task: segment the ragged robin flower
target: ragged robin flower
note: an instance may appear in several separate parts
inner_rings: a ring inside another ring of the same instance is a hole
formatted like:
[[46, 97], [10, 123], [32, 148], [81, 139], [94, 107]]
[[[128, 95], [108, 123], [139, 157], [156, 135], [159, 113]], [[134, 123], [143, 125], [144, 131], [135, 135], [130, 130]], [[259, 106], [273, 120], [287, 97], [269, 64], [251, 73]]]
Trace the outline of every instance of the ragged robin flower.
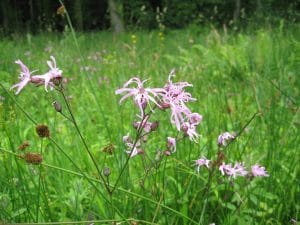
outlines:
[[[118, 89], [115, 93], [117, 94], [121, 94], [125, 93], [125, 95], [120, 99], [120, 103], [126, 99], [132, 96], [136, 105], [137, 105], [140, 110], [141, 114], [141, 117], [145, 116], [144, 115], [144, 110], [149, 103], [152, 102], [159, 107], [160, 107], [158, 103], [155, 98], [161, 95], [165, 92], [164, 89], [160, 88], [146, 88], [145, 89], [144, 84], [147, 80], [142, 81], [138, 78], [137, 77], [133, 77], [124, 84], [123, 88]], [[129, 88], [128, 86], [132, 84], [136, 84], [138, 86], [136, 87]]]

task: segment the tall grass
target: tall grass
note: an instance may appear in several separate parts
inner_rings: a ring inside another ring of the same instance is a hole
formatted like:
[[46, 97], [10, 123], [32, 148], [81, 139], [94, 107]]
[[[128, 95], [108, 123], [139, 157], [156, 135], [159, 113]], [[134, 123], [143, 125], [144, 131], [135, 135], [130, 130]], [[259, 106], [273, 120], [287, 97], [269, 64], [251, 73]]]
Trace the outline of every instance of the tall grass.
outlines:
[[[115, 37], [110, 33], [76, 33], [80, 52], [76, 47], [71, 33], [42, 35], [0, 40], [0, 53], [1, 101], [0, 158], [0, 217], [3, 222], [18, 223], [83, 221], [77, 223], [86, 224], [88, 220], [100, 224], [122, 221], [126, 218], [128, 223], [135, 221], [141, 224], [253, 224], [288, 224], [293, 219], [297, 220], [299, 215], [299, 149], [300, 144], [299, 121], [299, 28], [282, 26], [278, 28], [267, 28], [236, 33], [212, 29], [190, 29], [166, 32], [163, 37], [159, 32], [144, 32], [128, 33]], [[151, 86], [162, 86], [172, 68], [177, 70], [176, 80], [188, 81], [194, 85], [190, 90], [197, 99], [190, 107], [204, 116], [199, 130], [201, 137], [198, 144], [185, 140], [177, 145], [177, 152], [160, 161], [156, 160], [156, 149], [164, 149], [166, 136], [176, 135], [176, 129], [170, 125], [168, 116], [157, 112], [153, 116], [161, 121], [159, 129], [150, 139], [145, 156], [138, 156], [131, 159], [114, 194], [110, 196], [106, 191], [93, 164], [72, 124], [52, 108], [51, 103], [55, 100], [62, 104], [64, 113], [68, 111], [62, 97], [58, 92], [45, 93], [44, 89], [28, 86], [17, 97], [7, 90], [16, 82], [19, 68], [13, 62], [19, 58], [31, 68], [46, 68], [45, 61], [53, 54], [67, 81], [66, 94], [79, 128], [100, 169], [108, 166], [111, 172], [109, 179], [113, 186], [126, 160], [122, 138], [127, 133], [135, 134], [131, 124], [137, 111], [130, 102], [120, 106], [114, 91], [135, 74], [144, 79], [149, 78]], [[215, 176], [207, 193], [208, 172], [202, 169], [198, 175], [192, 162], [201, 156], [216, 159], [218, 150], [216, 140], [219, 134], [225, 131], [239, 132], [253, 115], [258, 113], [237, 140], [227, 148], [227, 161], [244, 161], [247, 167], [257, 162], [265, 166], [270, 176], [250, 181], [240, 178], [233, 181], [219, 175]], [[30, 143], [29, 151], [38, 152], [42, 149], [44, 162], [39, 166], [28, 164], [18, 156], [23, 153], [17, 149], [27, 139]], [[51, 134], [51, 139], [41, 141], [35, 133], [35, 124], [48, 124]], [[110, 144], [114, 146], [113, 154], [104, 153], [102, 149]]]

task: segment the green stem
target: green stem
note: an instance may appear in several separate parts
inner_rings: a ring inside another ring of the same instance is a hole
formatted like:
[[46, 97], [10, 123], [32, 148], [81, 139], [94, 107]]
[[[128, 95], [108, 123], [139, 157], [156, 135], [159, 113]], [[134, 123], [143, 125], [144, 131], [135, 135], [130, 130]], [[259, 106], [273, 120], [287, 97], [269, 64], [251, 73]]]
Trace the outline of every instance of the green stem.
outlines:
[[[39, 215], [40, 201], [40, 197], [41, 181], [41, 165], [38, 166], [39, 170], [39, 175], [38, 190], [37, 204], [36, 215], [36, 221], [38, 224], [39, 220]], [[42, 155], [43, 139], [41, 138], [40, 154]]]
[[108, 193], [111, 194], [110, 188], [109, 187], [105, 181], [105, 179], [102, 174], [100, 170], [94, 157], [89, 149], [89, 148], [82, 134], [81, 133], [75, 118], [69, 103], [66, 97], [63, 89], [61, 89], [60, 92], [61, 93], [66, 104], [67, 108], [69, 112], [74, 126], [85, 148], [94, 165], [97, 170], [99, 176], [103, 182], [104, 185]]

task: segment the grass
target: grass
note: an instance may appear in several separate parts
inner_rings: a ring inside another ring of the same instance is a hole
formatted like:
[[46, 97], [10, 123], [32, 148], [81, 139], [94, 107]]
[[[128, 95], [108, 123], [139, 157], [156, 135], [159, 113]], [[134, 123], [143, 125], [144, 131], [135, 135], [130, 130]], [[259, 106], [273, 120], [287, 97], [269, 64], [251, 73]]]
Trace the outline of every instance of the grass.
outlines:
[[[279, 224], [287, 224], [299, 218], [299, 149], [300, 144], [299, 121], [299, 50], [299, 26], [285, 26], [277, 28], [267, 28], [236, 33], [212, 29], [190, 29], [166, 32], [163, 36], [157, 32], [135, 32], [135, 39], [130, 32], [116, 37], [107, 32], [93, 33], [77, 33], [78, 50], [71, 33], [31, 35], [0, 40], [0, 75], [1, 81], [0, 128], [0, 218], [5, 223], [47, 223], [52, 224], [72, 221], [78, 224], [96, 223], [101, 224], [116, 222], [147, 224]], [[178, 144], [176, 153], [158, 160], [156, 150], [164, 150], [166, 137], [176, 135], [176, 130], [169, 122], [169, 112], [156, 112], [153, 117], [160, 120], [159, 130], [150, 136], [145, 155], [132, 158], [124, 171], [117, 189], [112, 195], [107, 194], [95, 168], [73, 124], [54, 110], [51, 104], [55, 100], [61, 103], [67, 115], [67, 108], [61, 95], [55, 91], [46, 93], [42, 87], [27, 86], [17, 97], [11, 91], [7, 92], [11, 85], [17, 82], [19, 67], [13, 63], [19, 58], [30, 68], [38, 68], [41, 72], [47, 69], [46, 61], [53, 54], [67, 81], [66, 92], [80, 131], [100, 168], [110, 167], [110, 185], [114, 184], [126, 160], [122, 138], [126, 133], [135, 134], [131, 124], [138, 111], [130, 101], [122, 105], [117, 104], [120, 98], [113, 92], [135, 74], [144, 79], [150, 78], [148, 85], [163, 86], [171, 69], [176, 68], [176, 81], [188, 81], [194, 85], [189, 90], [198, 101], [189, 105], [193, 111], [203, 114], [203, 121], [198, 130], [201, 135], [199, 143], [193, 143], [186, 139]], [[210, 189], [206, 189], [210, 174], [203, 168], [198, 175], [192, 161], [202, 156], [216, 160], [218, 150], [216, 139], [223, 131], [238, 132], [258, 113], [241, 134], [226, 150], [226, 162], [244, 161], [247, 167], [257, 163], [265, 166], [270, 176], [266, 178], [258, 178], [251, 181], [241, 178], [231, 181], [219, 174], [212, 178]], [[21, 158], [17, 147], [28, 139], [31, 145], [26, 151], [43, 153], [43, 162], [40, 166], [28, 164]], [[35, 134], [35, 124], [48, 124], [52, 138], [42, 140]], [[112, 156], [101, 150], [112, 143], [115, 147]]]

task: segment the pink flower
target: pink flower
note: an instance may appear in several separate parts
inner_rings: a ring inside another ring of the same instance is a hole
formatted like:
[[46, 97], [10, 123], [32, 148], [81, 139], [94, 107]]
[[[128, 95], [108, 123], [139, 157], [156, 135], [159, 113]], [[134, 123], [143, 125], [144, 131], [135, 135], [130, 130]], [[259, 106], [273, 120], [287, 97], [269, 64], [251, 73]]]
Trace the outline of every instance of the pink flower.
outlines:
[[251, 167], [251, 172], [254, 177], [260, 176], [264, 176], [266, 177], [270, 175], [267, 174], [267, 170], [266, 172], [265, 167], [261, 167], [260, 165], [256, 164]]
[[232, 167], [231, 163], [226, 165], [223, 161], [222, 165], [220, 165], [219, 169], [222, 174], [223, 175], [227, 175], [231, 177], [236, 178], [236, 176], [243, 176], [247, 175], [248, 172], [246, 171], [244, 166], [243, 163], [235, 163], [234, 167]]
[[191, 113], [186, 117], [188, 117], [189, 123], [193, 125], [199, 125], [202, 120], [202, 115], [201, 115], [198, 113]]
[[172, 153], [176, 152], [176, 139], [171, 137], [167, 137], [167, 146], [168, 150], [172, 151], [170, 152]]
[[31, 80], [31, 73], [26, 65], [25, 66], [21, 60], [18, 60], [14, 62], [18, 64], [21, 66], [21, 72], [19, 77], [20, 81], [20, 82], [14, 85], [9, 89], [17, 88], [16, 95], [20, 93], [20, 92]]
[[[142, 81], [138, 78], [137, 77], [133, 77], [128, 81], [124, 84], [123, 88], [118, 89], [118, 90], [114, 93], [119, 94], [127, 93], [120, 99], [120, 103], [127, 98], [132, 96], [136, 105], [139, 107], [142, 117], [144, 114], [144, 110], [149, 103], [152, 102], [158, 106], [160, 107], [155, 98], [162, 94], [165, 90], [161, 88], [144, 88], [144, 84], [147, 80]], [[137, 84], [137, 87], [132, 88], [128, 88], [128, 86], [133, 83]]]
[[200, 158], [196, 160], [195, 159], [195, 164], [197, 168], [197, 172], [199, 173], [200, 167], [203, 166], [207, 166], [205, 167], [209, 168], [209, 164], [211, 160], [206, 159], [205, 157], [202, 157]]
[[35, 83], [39, 84], [44, 83], [46, 92], [48, 92], [47, 88], [49, 84], [50, 86], [50, 88], [53, 89], [54, 85], [53, 81], [56, 79], [61, 79], [62, 77], [62, 72], [56, 65], [56, 61], [54, 57], [52, 56], [50, 56], [50, 57], [52, 61], [47, 61], [47, 63], [50, 69], [48, 72], [42, 75], [40, 75], [32, 76], [32, 82]]
[[132, 140], [128, 134], [124, 136], [123, 137], [123, 141], [127, 149], [128, 149], [130, 150], [125, 150], [125, 152], [129, 155], [130, 155], [131, 158], [137, 155], [138, 154], [140, 154], [144, 152], [142, 151], [144, 150], [140, 149], [141, 145], [139, 141], [134, 145], [134, 142], [133, 144]]
[[186, 122], [182, 124], [182, 130], [184, 133], [185, 134], [190, 137], [188, 138], [192, 141], [198, 142], [197, 141], [198, 137], [199, 139], [199, 135], [196, 131], [196, 127], [193, 125], [189, 123]]
[[221, 146], [221, 145], [226, 146], [227, 142], [226, 144], [226, 141], [231, 140], [232, 140], [236, 137], [235, 136], [230, 134], [229, 132], [224, 132], [226, 133], [221, 133], [223, 134], [219, 135], [218, 140], [218, 145]]
[[164, 86], [165, 92], [165, 93], [162, 97], [162, 105], [167, 105], [171, 110], [171, 123], [175, 125], [178, 131], [179, 130], [180, 131], [181, 126], [187, 116], [191, 114], [191, 112], [186, 105], [187, 102], [191, 101], [195, 101], [197, 99], [192, 98], [191, 94], [187, 92], [184, 91], [184, 88], [187, 87], [192, 86], [192, 85], [186, 82], [182, 82], [172, 83], [171, 78], [176, 75], [174, 75], [174, 71], [173, 69], [169, 75], [168, 82], [168, 84]]

